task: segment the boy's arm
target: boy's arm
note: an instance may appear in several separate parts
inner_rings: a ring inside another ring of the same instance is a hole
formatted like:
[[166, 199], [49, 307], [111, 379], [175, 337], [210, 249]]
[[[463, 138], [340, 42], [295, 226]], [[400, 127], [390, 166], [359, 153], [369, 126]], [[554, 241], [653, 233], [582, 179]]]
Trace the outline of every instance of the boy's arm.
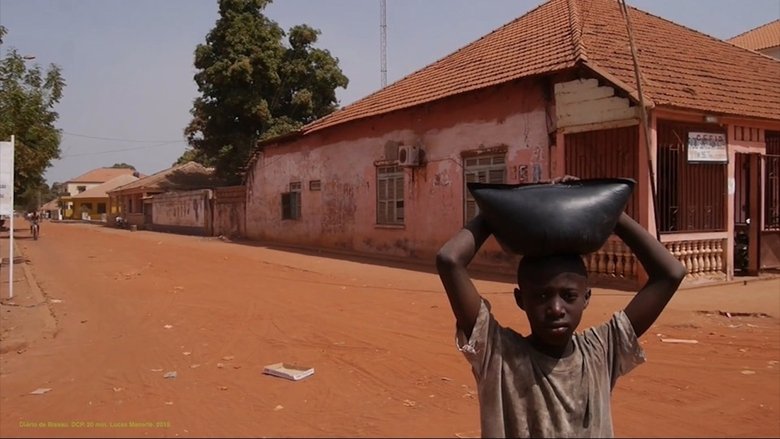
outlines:
[[647, 273], [649, 278], [647, 282], [625, 308], [625, 312], [632, 324], [635, 334], [639, 337], [652, 325], [676, 291], [686, 274], [686, 268], [656, 239], [624, 212], [620, 218], [614, 232], [624, 241], [637, 257]]
[[458, 329], [464, 333], [466, 337], [470, 337], [481, 307], [481, 298], [471, 280], [466, 268], [490, 233], [482, 215], [478, 215], [472, 220], [440, 249], [436, 258], [436, 264], [439, 275], [446, 291], [453, 311], [455, 315]]

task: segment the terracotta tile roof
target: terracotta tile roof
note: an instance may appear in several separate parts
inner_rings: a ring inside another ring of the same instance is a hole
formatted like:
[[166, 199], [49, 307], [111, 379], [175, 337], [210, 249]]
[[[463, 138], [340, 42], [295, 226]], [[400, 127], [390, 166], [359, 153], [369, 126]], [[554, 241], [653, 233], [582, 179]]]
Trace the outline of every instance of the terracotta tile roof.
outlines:
[[108, 192], [116, 188], [138, 180], [139, 178], [131, 174], [126, 174], [115, 177], [106, 182], [75, 195], [67, 198], [74, 199], [99, 198], [108, 198]]
[[304, 127], [304, 131], [308, 132], [349, 121], [410, 107], [453, 95], [502, 83], [521, 77], [561, 70], [574, 66], [576, 61], [574, 40], [569, 23], [571, 15], [565, 1], [554, 1], [538, 7], [525, 15], [501, 27], [453, 53], [346, 107]]
[[121, 175], [132, 175], [135, 170], [126, 168], [102, 168], [94, 169], [66, 182], [67, 183], [102, 183]]
[[778, 19], [734, 37], [728, 40], [730, 42], [738, 46], [748, 49], [758, 51], [765, 49], [772, 48], [780, 46], [780, 19]]
[[[407, 108], [462, 93], [534, 75], [551, 73], [584, 64], [631, 93], [634, 88], [633, 67], [625, 23], [617, 0], [551, 0], [461, 49], [342, 109], [303, 127], [300, 132], [305, 134], [343, 123]], [[778, 120], [780, 116], [780, 63], [771, 59], [634, 8], [629, 8], [643, 76], [643, 89], [646, 99], [659, 105]]]
[[191, 190], [218, 186], [219, 185], [214, 176], [214, 172], [212, 168], [207, 168], [196, 162], [193, 161], [172, 167], [108, 191], [109, 193], [141, 188], [151, 190]]
[[59, 208], [59, 200], [55, 198], [55, 199], [52, 200], [40, 206], [39, 211], [42, 211], [55, 210]]
[[[630, 14], [643, 79], [643, 91], [656, 105], [705, 111], [716, 113], [780, 120], [780, 62], [631, 7]], [[585, 64], [605, 71], [623, 83], [633, 86], [635, 82], [626, 28], [616, 0], [579, 0], [584, 23], [582, 41], [587, 57]]]

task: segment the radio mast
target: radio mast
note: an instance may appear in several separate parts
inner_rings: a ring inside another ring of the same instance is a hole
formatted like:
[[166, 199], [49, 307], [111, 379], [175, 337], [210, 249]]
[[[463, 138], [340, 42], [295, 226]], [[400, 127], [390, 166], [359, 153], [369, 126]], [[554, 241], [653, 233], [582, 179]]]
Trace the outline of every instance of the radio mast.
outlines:
[[380, 58], [381, 80], [381, 87], [384, 88], [387, 84], [387, 65], [386, 42], [386, 0], [380, 0]]

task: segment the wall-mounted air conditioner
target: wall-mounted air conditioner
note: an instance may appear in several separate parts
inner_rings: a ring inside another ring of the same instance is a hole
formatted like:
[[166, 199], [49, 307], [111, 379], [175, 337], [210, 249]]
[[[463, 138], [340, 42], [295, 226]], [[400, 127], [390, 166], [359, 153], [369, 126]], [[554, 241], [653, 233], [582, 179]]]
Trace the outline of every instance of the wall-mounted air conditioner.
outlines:
[[420, 165], [421, 151], [418, 146], [406, 145], [400, 145], [398, 151], [398, 158], [399, 166], [406, 167], [414, 167]]

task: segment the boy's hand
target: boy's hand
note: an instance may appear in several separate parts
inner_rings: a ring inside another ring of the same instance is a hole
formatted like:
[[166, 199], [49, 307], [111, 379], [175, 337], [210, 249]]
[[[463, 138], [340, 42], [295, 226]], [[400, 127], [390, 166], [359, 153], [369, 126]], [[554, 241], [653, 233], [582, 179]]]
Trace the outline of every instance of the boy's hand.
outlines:
[[580, 179], [580, 178], [575, 176], [569, 175], [565, 175], [561, 177], [557, 177], [549, 181], [550, 184], [555, 184], [581, 180]]

